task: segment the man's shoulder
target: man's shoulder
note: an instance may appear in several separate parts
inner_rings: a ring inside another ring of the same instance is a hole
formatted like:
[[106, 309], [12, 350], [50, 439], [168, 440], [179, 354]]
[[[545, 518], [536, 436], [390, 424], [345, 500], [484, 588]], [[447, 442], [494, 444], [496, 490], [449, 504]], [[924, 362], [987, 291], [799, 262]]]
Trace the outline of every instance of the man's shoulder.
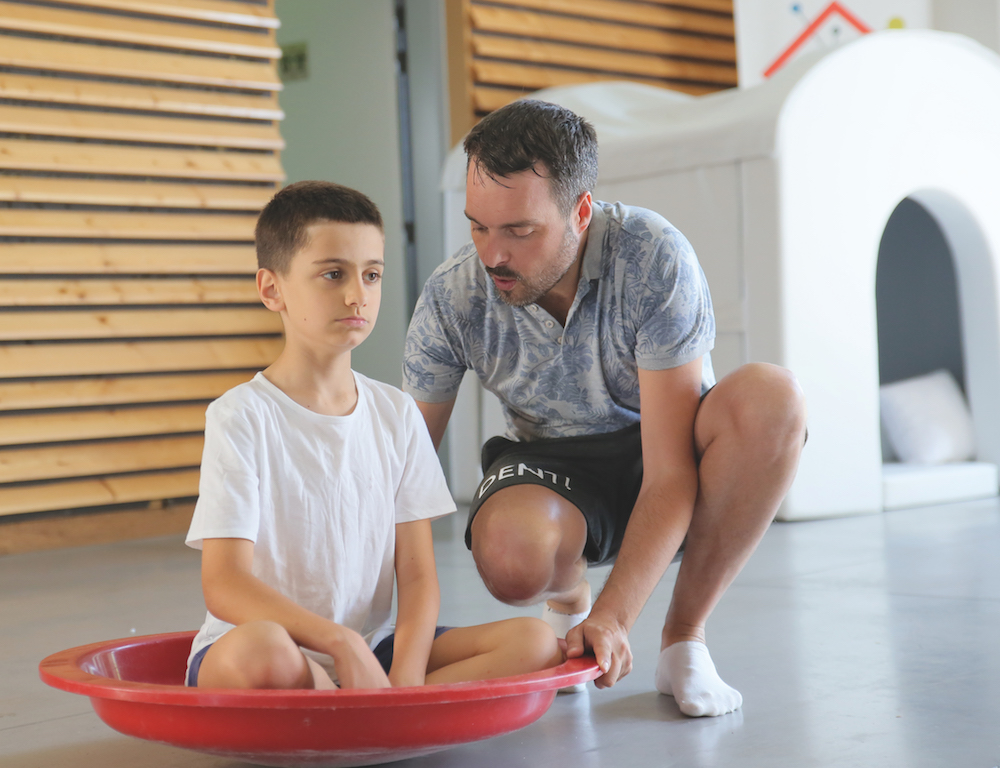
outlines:
[[627, 205], [620, 202], [611, 203], [600, 202], [606, 218], [608, 230], [612, 234], [623, 235], [630, 240], [635, 240], [653, 245], [665, 241], [682, 240], [687, 243], [685, 236], [662, 214], [643, 207]]
[[436, 316], [448, 329], [455, 330], [468, 324], [478, 325], [484, 316], [495, 309], [489, 298], [490, 294], [489, 281], [474, 245], [471, 241], [438, 266], [424, 284], [410, 331], [420, 329], [428, 318]]
[[[686, 236], [661, 214], [649, 209], [617, 203], [602, 203], [605, 219], [604, 255], [602, 272], [607, 276], [613, 274], [644, 279], [649, 270], [664, 268], [680, 260], [697, 260], [692, 248]], [[626, 267], [623, 273], [619, 268], [623, 261]]]
[[474, 244], [470, 241], [436, 267], [426, 282], [425, 287], [442, 288], [468, 287], [472, 284], [485, 285], [479, 263], [478, 255]]

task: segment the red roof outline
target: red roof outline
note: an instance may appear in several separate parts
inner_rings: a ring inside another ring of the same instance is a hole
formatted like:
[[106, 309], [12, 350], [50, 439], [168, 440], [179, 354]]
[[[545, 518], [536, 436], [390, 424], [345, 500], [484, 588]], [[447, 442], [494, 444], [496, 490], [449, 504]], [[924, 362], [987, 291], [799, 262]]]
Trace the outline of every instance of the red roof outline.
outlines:
[[862, 34], [867, 34], [873, 31], [869, 26], [835, 0], [820, 13], [792, 43], [778, 57], [763, 73], [765, 78], [769, 78], [789, 60], [794, 54], [819, 28], [828, 18], [836, 13], [841, 15], [847, 22], [853, 26]]

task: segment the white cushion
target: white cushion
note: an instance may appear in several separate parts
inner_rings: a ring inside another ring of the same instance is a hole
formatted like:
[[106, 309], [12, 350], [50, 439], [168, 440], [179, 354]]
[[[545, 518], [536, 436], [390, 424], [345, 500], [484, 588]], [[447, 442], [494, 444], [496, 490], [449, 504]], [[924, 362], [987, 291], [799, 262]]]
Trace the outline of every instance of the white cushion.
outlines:
[[882, 426], [894, 453], [903, 463], [936, 464], [973, 459], [975, 454], [975, 437], [971, 414], [959, 386], [950, 372], [942, 369], [928, 374], [897, 382], [880, 387], [880, 398]]

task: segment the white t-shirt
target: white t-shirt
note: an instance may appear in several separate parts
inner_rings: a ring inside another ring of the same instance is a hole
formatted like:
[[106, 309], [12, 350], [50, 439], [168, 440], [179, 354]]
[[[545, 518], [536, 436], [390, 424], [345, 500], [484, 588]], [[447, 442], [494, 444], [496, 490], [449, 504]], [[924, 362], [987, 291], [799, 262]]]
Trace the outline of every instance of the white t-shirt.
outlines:
[[[198, 501], [185, 543], [199, 550], [205, 538], [239, 538], [254, 541], [253, 574], [304, 608], [362, 634], [372, 647], [389, 633], [394, 576], [395, 524], [449, 514], [456, 509], [424, 422], [412, 398], [396, 388], [354, 373], [359, 398], [354, 411], [346, 416], [324, 416], [302, 407], [259, 373], [252, 380], [227, 392], [208, 407]], [[234, 627], [209, 613], [194, 641], [190, 657]], [[308, 652], [333, 675], [331, 657]]]

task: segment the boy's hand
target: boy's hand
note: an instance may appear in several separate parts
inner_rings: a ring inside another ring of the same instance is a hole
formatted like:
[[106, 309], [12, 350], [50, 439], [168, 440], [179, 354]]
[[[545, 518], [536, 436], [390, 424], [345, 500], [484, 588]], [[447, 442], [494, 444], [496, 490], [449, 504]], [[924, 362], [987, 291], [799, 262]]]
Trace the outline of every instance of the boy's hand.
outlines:
[[360, 634], [345, 627], [337, 627], [340, 631], [331, 644], [328, 654], [333, 657], [341, 689], [382, 688], [390, 687], [389, 679], [379, 662]]

